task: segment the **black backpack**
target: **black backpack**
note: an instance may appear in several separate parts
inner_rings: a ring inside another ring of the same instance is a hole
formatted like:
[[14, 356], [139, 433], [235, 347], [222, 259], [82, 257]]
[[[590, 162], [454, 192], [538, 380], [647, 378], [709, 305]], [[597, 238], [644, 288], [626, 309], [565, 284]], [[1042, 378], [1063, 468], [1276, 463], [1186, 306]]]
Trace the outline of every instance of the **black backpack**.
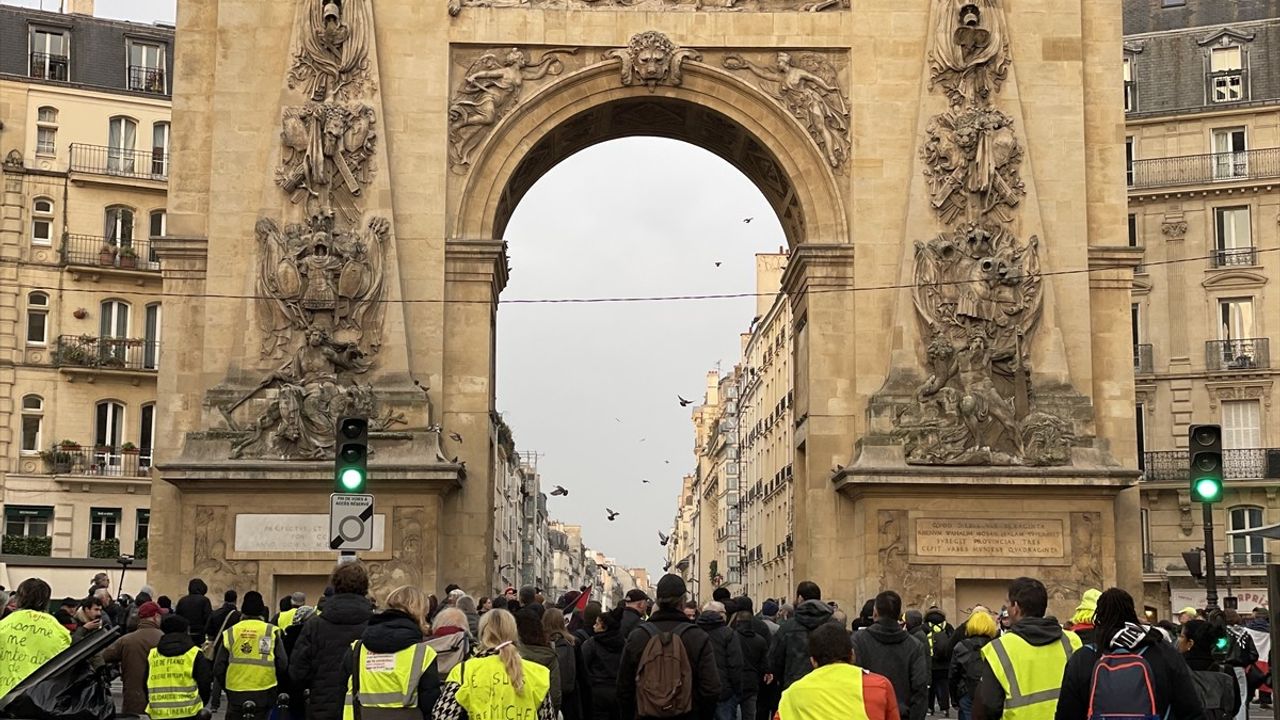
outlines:
[[1091, 720], [1123, 719], [1138, 720], [1159, 720], [1150, 664], [1143, 657], [1146, 647], [1134, 652], [1122, 650], [1109, 652], [1102, 655], [1095, 664], [1092, 677], [1087, 718]]

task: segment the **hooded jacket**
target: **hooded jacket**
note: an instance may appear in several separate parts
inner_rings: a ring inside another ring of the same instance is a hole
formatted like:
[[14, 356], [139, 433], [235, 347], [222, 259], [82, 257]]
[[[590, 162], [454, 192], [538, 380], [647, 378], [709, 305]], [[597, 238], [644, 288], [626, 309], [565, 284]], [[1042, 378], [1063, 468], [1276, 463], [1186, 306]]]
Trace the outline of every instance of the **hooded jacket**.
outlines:
[[[930, 655], [931, 669], [935, 672], [948, 670], [952, 650], [951, 646], [954, 627], [948, 623], [944, 614], [936, 610], [931, 610], [925, 614], [923, 627], [926, 650]], [[932, 644], [928, 641], [932, 635]]]
[[625, 643], [624, 639], [617, 629], [593, 634], [582, 647], [583, 656], [586, 673], [593, 695], [597, 700], [597, 708], [601, 694], [606, 696], [606, 701], [612, 700], [611, 705], [616, 705], [616, 687], [619, 675], [619, 667]]
[[192, 580], [189, 584], [189, 593], [178, 600], [174, 609], [175, 613], [188, 621], [193, 642], [202, 643], [206, 635], [206, 627], [213, 614], [212, 603], [206, 595], [207, 590], [205, 584], [198, 580]]
[[[371, 617], [359, 639], [362, 646], [375, 653], [395, 653], [422, 642], [425, 638], [417, 622], [407, 614], [393, 609], [389, 609]], [[437, 662], [433, 660], [419, 680], [417, 704], [424, 720], [430, 720], [432, 711], [440, 694], [441, 683]], [[357, 660], [356, 655], [349, 647], [342, 661], [339, 679], [344, 698], [349, 679], [355, 671]], [[334, 599], [344, 596], [335, 594]]]
[[548, 668], [550, 672], [550, 687], [549, 694], [556, 709], [560, 708], [563, 700], [561, 684], [560, 662], [556, 650], [550, 645], [526, 645], [522, 643], [517, 643], [517, 647], [522, 658]]
[[[714, 652], [709, 638], [704, 630], [694, 627], [684, 631], [679, 639], [683, 642], [692, 669], [694, 709], [686, 715], [678, 716], [673, 720], [712, 720], [721, 692], [721, 685]], [[638, 627], [627, 637], [620, 662], [617, 680], [617, 692], [620, 717], [624, 720], [633, 720], [636, 716], [636, 672], [645, 647], [652, 636], [642, 627]], [[673, 632], [677, 627], [691, 623], [681, 610], [659, 607], [647, 620], [661, 632]]]
[[719, 700], [724, 701], [737, 697], [741, 697], [744, 662], [741, 644], [737, 635], [726, 623], [722, 614], [717, 612], [702, 612], [696, 620], [697, 626], [706, 632], [711, 644], [721, 685]]
[[159, 628], [159, 615], [140, 619], [136, 630], [125, 635], [108, 646], [102, 655], [104, 661], [109, 664], [119, 663], [123, 689], [122, 715], [139, 715], [145, 712], [147, 701], [147, 690], [149, 667], [147, 657], [151, 649], [157, 646], [164, 634]]
[[833, 609], [820, 600], [806, 600], [796, 607], [795, 616], [784, 623], [774, 637], [769, 654], [768, 666], [771, 673], [780, 680], [782, 690], [811, 671], [808, 647], [808, 636], [811, 631], [832, 620]]
[[[193, 669], [193, 678], [196, 683], [201, 701], [207, 705], [210, 699], [213, 674], [213, 663], [202, 653], [196, 653]], [[189, 651], [194, 645], [191, 635], [185, 632], [164, 634], [160, 639], [156, 649], [159, 654], [165, 657], [178, 657]]]
[[923, 720], [926, 714], [928, 695], [931, 674], [927, 648], [891, 619], [882, 619], [871, 625], [853, 633], [852, 640], [855, 662], [858, 666], [888, 678], [894, 688], [900, 714], [904, 720]]
[[466, 630], [461, 628], [457, 628], [452, 632], [435, 634], [429, 639], [429, 643], [437, 653], [438, 671], [441, 677], [447, 677], [449, 671], [454, 667], [469, 657], [471, 650], [471, 643]]
[[[1163, 637], [1158, 631], [1130, 624], [1109, 643], [1114, 650], [1140, 654], [1151, 668], [1152, 689], [1156, 700], [1156, 715], [1175, 717], [1179, 720], [1200, 720], [1204, 717], [1187, 662]], [[1093, 645], [1085, 645], [1071, 657], [1066, 666], [1054, 720], [1086, 720], [1088, 715], [1094, 668], [1102, 653]]]
[[741, 691], [743, 697], [751, 697], [757, 695], [764, 675], [767, 671], [767, 659], [772, 633], [766, 628], [761, 632], [756, 626], [764, 624], [754, 617], [754, 622], [736, 622], [731, 629], [737, 633], [743, 656], [743, 667]]
[[[973, 698], [972, 713], [973, 720], [996, 720], [1004, 714], [1005, 691], [984, 658], [982, 676]], [[1040, 647], [1061, 642], [1064, 632], [1055, 617], [1024, 617], [1016, 622], [1007, 632], [1017, 635], [1034, 647]]]
[[341, 592], [326, 599], [323, 613], [305, 622], [290, 657], [289, 672], [294, 692], [301, 693], [309, 689], [310, 693], [307, 705], [307, 720], [341, 720], [346, 690], [344, 679], [345, 666], [342, 662], [353, 642], [364, 634], [372, 615], [372, 606], [366, 597]]

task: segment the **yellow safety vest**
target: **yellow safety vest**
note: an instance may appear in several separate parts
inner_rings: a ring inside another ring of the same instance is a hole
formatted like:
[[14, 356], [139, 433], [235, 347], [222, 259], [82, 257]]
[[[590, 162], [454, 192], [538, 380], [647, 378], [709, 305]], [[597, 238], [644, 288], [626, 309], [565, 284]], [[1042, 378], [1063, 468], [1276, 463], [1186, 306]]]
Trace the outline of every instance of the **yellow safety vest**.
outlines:
[[1005, 692], [1004, 720], [1054, 720], [1065, 666], [1070, 657], [1082, 644], [1080, 638], [1072, 632], [1064, 631], [1060, 642], [1035, 647], [1016, 634], [1006, 633], [987, 644], [982, 650], [982, 655]]
[[297, 612], [297, 608], [290, 609], [280, 612], [277, 621], [279, 628], [286, 628], [291, 625]]
[[277, 636], [280, 632], [278, 628], [259, 619], [247, 619], [240, 621], [224, 632], [223, 643], [228, 655], [225, 689], [234, 692], [248, 692], [272, 689], [277, 683], [275, 668], [275, 648]]
[[[415, 716], [420, 716], [418, 709], [418, 685], [424, 673], [436, 659], [437, 652], [424, 641], [392, 653], [381, 653], [371, 652], [364, 645], [360, 645], [354, 670], [359, 673], [358, 701], [362, 709], [412, 709]], [[345, 720], [354, 720], [353, 682], [349, 677], [343, 716]], [[366, 713], [366, 719], [380, 713]]]
[[839, 662], [819, 667], [792, 684], [783, 692], [777, 713], [779, 720], [829, 720], [833, 718], [846, 718], [850, 720], [868, 720], [863, 689], [863, 669], [847, 663]]
[[548, 668], [527, 660], [521, 660], [524, 676], [524, 692], [518, 696], [508, 677], [506, 669], [499, 655], [492, 655], [486, 657], [468, 660], [454, 667], [448, 675], [447, 682], [457, 683], [459, 687], [455, 699], [467, 712], [471, 720], [536, 720], [539, 708], [548, 694], [550, 687], [550, 672]]
[[46, 662], [71, 645], [71, 636], [68, 630], [60, 624], [49, 614], [32, 610], [23, 609], [15, 611], [0, 621], [0, 696], [6, 694]]
[[194, 646], [181, 656], [164, 656], [155, 647], [148, 653], [148, 702], [145, 713], [153, 720], [167, 720], [195, 717], [204, 707], [198, 691], [198, 686], [194, 677], [194, 666], [200, 651]]

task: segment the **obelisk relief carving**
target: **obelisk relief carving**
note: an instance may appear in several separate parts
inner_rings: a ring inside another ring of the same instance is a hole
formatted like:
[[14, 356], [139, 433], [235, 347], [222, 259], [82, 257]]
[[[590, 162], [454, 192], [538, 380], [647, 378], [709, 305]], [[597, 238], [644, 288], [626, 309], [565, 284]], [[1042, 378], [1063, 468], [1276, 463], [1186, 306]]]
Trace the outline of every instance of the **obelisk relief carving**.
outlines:
[[1019, 173], [1024, 153], [1012, 117], [993, 106], [1008, 70], [1009, 56], [1000, 0], [940, 0], [931, 54], [931, 88], [941, 88], [952, 109], [931, 118], [921, 150], [931, 207], [947, 230], [915, 246], [912, 298], [920, 324], [927, 378], [897, 415], [894, 424], [908, 463], [932, 465], [1058, 465], [1070, 463], [1074, 432], [1070, 423], [1037, 403], [1030, 357], [1043, 307], [1038, 237], [1018, 238], [1013, 228], [1025, 189]]

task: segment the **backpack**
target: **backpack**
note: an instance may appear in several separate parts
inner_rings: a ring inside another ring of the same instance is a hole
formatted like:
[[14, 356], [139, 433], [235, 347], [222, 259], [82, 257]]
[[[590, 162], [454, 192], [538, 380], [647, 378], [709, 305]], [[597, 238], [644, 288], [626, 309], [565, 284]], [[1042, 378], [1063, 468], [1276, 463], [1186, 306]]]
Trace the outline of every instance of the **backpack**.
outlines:
[[1205, 709], [1205, 720], [1227, 720], [1235, 716], [1234, 709], [1236, 702], [1233, 694], [1234, 684], [1231, 677], [1222, 672], [1214, 671], [1192, 671], [1192, 676], [1198, 697]]
[[1226, 631], [1230, 641], [1230, 646], [1225, 663], [1232, 667], [1249, 667], [1259, 660], [1259, 654], [1250, 636], [1242, 629], [1229, 628]]
[[642, 717], [674, 717], [690, 713], [693, 709], [693, 684], [692, 667], [681, 635], [693, 625], [681, 624], [672, 632], [664, 632], [651, 623], [646, 622], [639, 624], [650, 636], [641, 654], [637, 668], [636, 683], [636, 715]]
[[1101, 720], [1109, 718], [1131, 718], [1147, 720], [1158, 720], [1157, 708], [1150, 665], [1142, 656], [1147, 648], [1143, 648], [1136, 653], [1121, 651], [1105, 653], [1097, 660], [1093, 671], [1087, 717], [1091, 720]]
[[942, 660], [946, 659], [946, 641], [947, 636], [945, 624], [938, 624], [928, 623], [927, 641], [930, 657], [936, 660]]

